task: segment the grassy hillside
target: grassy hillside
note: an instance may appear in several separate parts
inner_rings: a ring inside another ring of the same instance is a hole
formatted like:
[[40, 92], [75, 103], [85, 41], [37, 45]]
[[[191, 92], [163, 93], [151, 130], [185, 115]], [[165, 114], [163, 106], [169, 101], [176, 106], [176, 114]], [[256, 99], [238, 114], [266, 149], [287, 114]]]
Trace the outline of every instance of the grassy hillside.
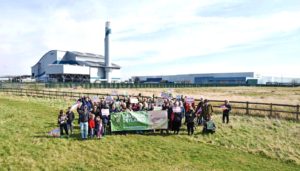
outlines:
[[47, 136], [47, 132], [56, 127], [57, 112], [61, 108], [65, 109], [70, 102], [16, 97], [2, 97], [0, 99], [0, 144], [0, 170], [64, 170], [68, 169], [83, 170], [192, 170], [300, 170], [300, 144], [299, 140], [300, 124], [290, 121], [270, 120], [266, 118], [256, 118], [236, 116], [232, 117], [232, 123], [228, 125], [222, 125], [220, 122], [220, 116], [213, 117], [217, 123], [217, 134], [205, 136], [199, 134], [199, 128], [196, 135], [189, 137], [185, 130], [178, 136], [172, 135], [167, 136], [158, 134], [150, 135], [118, 135], [108, 136], [101, 140], [96, 140], [81, 141], [79, 138], [79, 130], [76, 129], [75, 134], [68, 139], [64, 138], [52, 138]]

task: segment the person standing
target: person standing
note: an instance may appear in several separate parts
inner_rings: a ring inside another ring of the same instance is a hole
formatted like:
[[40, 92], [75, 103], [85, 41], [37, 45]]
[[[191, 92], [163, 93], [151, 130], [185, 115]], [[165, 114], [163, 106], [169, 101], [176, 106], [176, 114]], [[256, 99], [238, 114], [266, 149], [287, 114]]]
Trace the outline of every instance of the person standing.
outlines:
[[86, 140], [88, 136], [88, 128], [89, 114], [88, 107], [86, 106], [84, 106], [84, 110], [82, 111], [81, 109], [79, 112], [79, 116], [80, 126], [81, 136], [83, 140]]
[[190, 106], [189, 111], [188, 109], [188, 113], [187, 111], [185, 116], [186, 118], [186, 119], [188, 134], [189, 135], [193, 135], [194, 131], [194, 128], [195, 124], [194, 126], [195, 113], [193, 107], [194, 106]]
[[201, 97], [200, 100], [200, 102], [199, 102], [195, 111], [197, 112], [195, 114], [197, 118], [197, 123], [198, 127], [200, 125], [202, 125], [203, 118], [201, 114], [202, 114], [202, 112], [204, 104], [203, 97]]
[[69, 106], [67, 113], [66, 112], [67, 120], [67, 126], [68, 130], [70, 133], [71, 135], [73, 132], [73, 122], [75, 118], [75, 116], [73, 112], [72, 112], [70, 107]]
[[229, 122], [229, 114], [231, 110], [231, 105], [230, 105], [228, 100], [225, 100], [224, 105], [222, 107], [223, 111], [223, 115], [222, 120], [224, 124], [226, 119], [226, 121], [227, 125]]
[[213, 112], [213, 108], [211, 104], [210, 104], [208, 99], [205, 99], [204, 102], [204, 104], [202, 112], [203, 115], [202, 115], [204, 119], [204, 121], [208, 121], [209, 119], [207, 118], [211, 118]]
[[67, 117], [63, 112], [63, 110], [60, 110], [58, 118], [58, 123], [60, 127], [60, 136], [62, 137], [64, 134], [63, 130], [65, 130], [66, 133], [69, 137], [69, 135], [67, 127]]
[[87, 125], [89, 125], [90, 137], [93, 138], [94, 138], [95, 128], [95, 115], [91, 113], [90, 112], [89, 118], [89, 122], [88, 120], [89, 124]]

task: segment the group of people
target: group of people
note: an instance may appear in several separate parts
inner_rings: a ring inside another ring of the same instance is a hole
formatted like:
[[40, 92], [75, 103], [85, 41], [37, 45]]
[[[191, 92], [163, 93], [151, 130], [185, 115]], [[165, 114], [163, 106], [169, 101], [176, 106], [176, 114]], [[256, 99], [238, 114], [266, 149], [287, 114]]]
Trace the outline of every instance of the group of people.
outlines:
[[[140, 94], [133, 103], [131, 96], [120, 100], [120, 98], [107, 100], [107, 99], [92, 99], [88, 97], [82, 97], [78, 99], [78, 105], [75, 109], [78, 114], [78, 123], [80, 127], [81, 138], [85, 141], [88, 137], [92, 138], [96, 137], [100, 139], [107, 134], [111, 134], [111, 129], [110, 118], [114, 113], [136, 111], [150, 111], [159, 109], [162, 110], [166, 110], [168, 115], [168, 129], [164, 130], [160, 133], [172, 131], [178, 135], [183, 124], [187, 126], [188, 135], [193, 135], [196, 127], [203, 126], [202, 133], [215, 133], [216, 126], [212, 119], [212, 115], [214, 111], [212, 106], [207, 99], [200, 98], [200, 102], [196, 106], [194, 102], [187, 102], [183, 97], [179, 99], [161, 99], [161, 100], [143, 97]], [[60, 127], [60, 135], [63, 136], [65, 132], [68, 136], [73, 133], [75, 115], [70, 106], [65, 113], [61, 109], [58, 118], [58, 123]], [[223, 123], [229, 123], [229, 114], [231, 107], [228, 100], [225, 100], [224, 104], [219, 107], [223, 109]], [[102, 109], [105, 109], [109, 111], [109, 115], [105, 114]]]

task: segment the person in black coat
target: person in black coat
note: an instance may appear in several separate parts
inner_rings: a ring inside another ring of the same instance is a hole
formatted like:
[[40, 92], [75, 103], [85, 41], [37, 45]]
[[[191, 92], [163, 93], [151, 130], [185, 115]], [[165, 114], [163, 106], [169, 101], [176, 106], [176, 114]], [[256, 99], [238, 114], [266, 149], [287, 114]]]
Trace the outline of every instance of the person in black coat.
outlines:
[[226, 119], [226, 121], [227, 125], [229, 122], [229, 114], [231, 110], [231, 105], [230, 105], [228, 100], [225, 100], [225, 104], [223, 106], [223, 115], [222, 120], [224, 124]]
[[68, 129], [70, 132], [71, 135], [73, 132], [73, 122], [75, 118], [75, 117], [74, 113], [70, 110], [72, 108], [69, 107], [66, 113], [67, 119], [67, 125]]
[[194, 131], [195, 122], [194, 124], [195, 116], [195, 112], [192, 106], [190, 106], [190, 108], [188, 112], [186, 112], [186, 116], [185, 114], [186, 119], [188, 134], [189, 135], [193, 135]]

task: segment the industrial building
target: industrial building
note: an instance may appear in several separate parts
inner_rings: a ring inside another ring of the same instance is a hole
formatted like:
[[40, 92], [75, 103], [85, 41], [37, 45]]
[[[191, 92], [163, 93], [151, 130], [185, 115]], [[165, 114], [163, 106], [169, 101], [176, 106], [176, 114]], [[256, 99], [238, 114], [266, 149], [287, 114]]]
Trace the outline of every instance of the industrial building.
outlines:
[[67, 51], [51, 50], [44, 55], [32, 68], [32, 77], [38, 81], [49, 82], [88, 82], [93, 83], [99, 81], [106, 81], [105, 70], [110, 69], [112, 73], [111, 81], [120, 81], [120, 76], [118, 73], [120, 66], [113, 64], [107, 67], [105, 64], [105, 60], [104, 56], [89, 53], [85, 53], [72, 51]]
[[105, 37], [104, 42], [105, 56], [89, 53], [85, 53], [74, 51], [66, 51], [52, 50], [46, 53], [32, 68], [32, 77], [38, 81], [47, 82], [88, 82], [92, 83], [105, 81], [109, 83], [112, 82], [120, 82], [120, 75], [119, 71], [121, 67], [116, 64], [110, 63], [109, 52], [109, 36], [111, 33], [110, 22], [106, 22], [105, 31]]
[[300, 78], [274, 77], [276, 76], [264, 76], [260, 74], [253, 72], [238, 72], [236, 73], [216, 73], [194, 74], [172, 75], [145, 76], [134, 76], [133, 75], [132, 80], [136, 82], [147, 83], [182, 83], [205, 84], [213, 84], [218, 85], [216, 84], [227, 85], [245, 85], [268, 84], [283, 84], [300, 83]]

